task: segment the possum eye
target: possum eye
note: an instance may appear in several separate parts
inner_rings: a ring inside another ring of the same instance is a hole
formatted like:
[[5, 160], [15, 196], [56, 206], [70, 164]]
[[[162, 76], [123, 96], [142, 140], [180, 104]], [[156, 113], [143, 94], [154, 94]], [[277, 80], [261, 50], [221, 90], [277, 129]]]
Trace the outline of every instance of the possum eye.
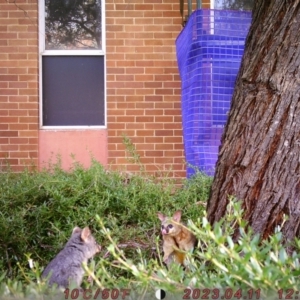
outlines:
[[161, 229], [164, 229], [164, 225], [161, 225]]
[[173, 226], [174, 225], [170, 224], [167, 226], [169, 229], [173, 228]]

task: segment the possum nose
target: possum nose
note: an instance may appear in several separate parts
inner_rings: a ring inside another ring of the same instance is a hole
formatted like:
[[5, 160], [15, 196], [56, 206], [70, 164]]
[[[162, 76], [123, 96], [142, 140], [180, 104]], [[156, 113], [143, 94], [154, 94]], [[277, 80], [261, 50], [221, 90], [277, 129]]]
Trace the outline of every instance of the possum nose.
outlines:
[[96, 249], [97, 253], [101, 251], [101, 247], [98, 243], [96, 248], [98, 249]]
[[166, 229], [162, 229], [162, 234], [168, 234], [168, 231]]

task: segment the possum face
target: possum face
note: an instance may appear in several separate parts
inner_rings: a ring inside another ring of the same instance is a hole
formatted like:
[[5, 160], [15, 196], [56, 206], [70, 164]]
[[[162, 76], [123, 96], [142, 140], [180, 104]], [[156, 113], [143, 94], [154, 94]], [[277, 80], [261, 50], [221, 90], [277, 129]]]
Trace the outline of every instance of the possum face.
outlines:
[[167, 235], [172, 233], [174, 230], [174, 225], [171, 223], [166, 222], [166, 223], [161, 225], [161, 232], [163, 235]]
[[68, 243], [70, 245], [74, 248], [78, 248], [83, 255], [84, 262], [91, 258], [96, 254], [100, 252], [101, 248], [101, 247], [96, 241], [89, 228], [87, 226], [83, 229], [79, 228], [80, 227], [75, 227], [73, 230], [72, 236]]
[[179, 223], [180, 221], [181, 213], [180, 211], [176, 211], [172, 218], [166, 216], [159, 212], [157, 213], [158, 217], [161, 221], [161, 231], [162, 235], [167, 235], [174, 236], [180, 232], [181, 231], [181, 227]]
[[85, 247], [85, 254], [88, 259], [92, 257], [101, 251], [101, 247], [96, 241], [94, 237], [88, 227], [86, 227], [82, 230], [81, 234], [81, 238], [84, 243]]

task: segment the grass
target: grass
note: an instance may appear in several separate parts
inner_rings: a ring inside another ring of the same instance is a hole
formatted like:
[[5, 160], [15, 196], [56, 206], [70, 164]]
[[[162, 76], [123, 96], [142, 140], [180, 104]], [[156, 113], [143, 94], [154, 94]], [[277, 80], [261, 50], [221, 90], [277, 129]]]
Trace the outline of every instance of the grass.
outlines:
[[[213, 297], [217, 293], [231, 299], [243, 299], [253, 293], [253, 300], [259, 294], [265, 297], [268, 292], [278, 293], [281, 288], [283, 299], [286, 295], [288, 288], [297, 289], [300, 274], [299, 261], [299, 240], [294, 240], [295, 252], [289, 256], [282, 245], [282, 235], [279, 226], [269, 240], [263, 241], [251, 232], [243, 220], [240, 202], [230, 199], [225, 218], [213, 226], [208, 223], [205, 210], [212, 179], [200, 173], [189, 180], [184, 181], [181, 186], [169, 179], [133, 175], [129, 177], [121, 173], [107, 171], [94, 160], [88, 170], [76, 163], [70, 172], [63, 171], [58, 163], [51, 166], [50, 170], [39, 172], [24, 172], [17, 175], [8, 171], [0, 174], [0, 209], [0, 299], [21, 298], [39, 299], [45, 295], [58, 297], [56, 291], [50, 290], [40, 279], [41, 271], [65, 244], [75, 226], [83, 227], [88, 225], [102, 248], [101, 254], [95, 257], [86, 268], [87, 273], [82, 286], [94, 290], [109, 288], [130, 289], [130, 299], [146, 298], [153, 299], [153, 293], [160, 288], [172, 295], [172, 299], [187, 297], [199, 299], [206, 288]], [[159, 232], [160, 222], [155, 214], [160, 211], [171, 216], [177, 208], [183, 210], [183, 218], [199, 240], [197, 247], [193, 254], [189, 254], [189, 269], [185, 270], [175, 264], [168, 270], [162, 263], [161, 242]], [[233, 227], [238, 228], [241, 236], [236, 244], [232, 241]], [[91, 283], [87, 279], [88, 274], [94, 279]], [[62, 300], [67, 295], [61, 294]]]

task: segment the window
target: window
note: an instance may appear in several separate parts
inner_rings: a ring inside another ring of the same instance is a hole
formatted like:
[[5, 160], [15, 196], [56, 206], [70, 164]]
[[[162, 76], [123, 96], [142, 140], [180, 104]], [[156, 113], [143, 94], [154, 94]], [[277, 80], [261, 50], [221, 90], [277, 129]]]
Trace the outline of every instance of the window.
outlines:
[[39, 32], [40, 42], [40, 120], [41, 128], [74, 127], [104, 127], [106, 123], [105, 102], [105, 80], [104, 23], [104, 5], [101, 0], [40, 0], [40, 28]]
[[211, 2], [213, 3], [212, 8], [218, 9], [235, 10], [253, 10], [254, 0], [215, 0]]

